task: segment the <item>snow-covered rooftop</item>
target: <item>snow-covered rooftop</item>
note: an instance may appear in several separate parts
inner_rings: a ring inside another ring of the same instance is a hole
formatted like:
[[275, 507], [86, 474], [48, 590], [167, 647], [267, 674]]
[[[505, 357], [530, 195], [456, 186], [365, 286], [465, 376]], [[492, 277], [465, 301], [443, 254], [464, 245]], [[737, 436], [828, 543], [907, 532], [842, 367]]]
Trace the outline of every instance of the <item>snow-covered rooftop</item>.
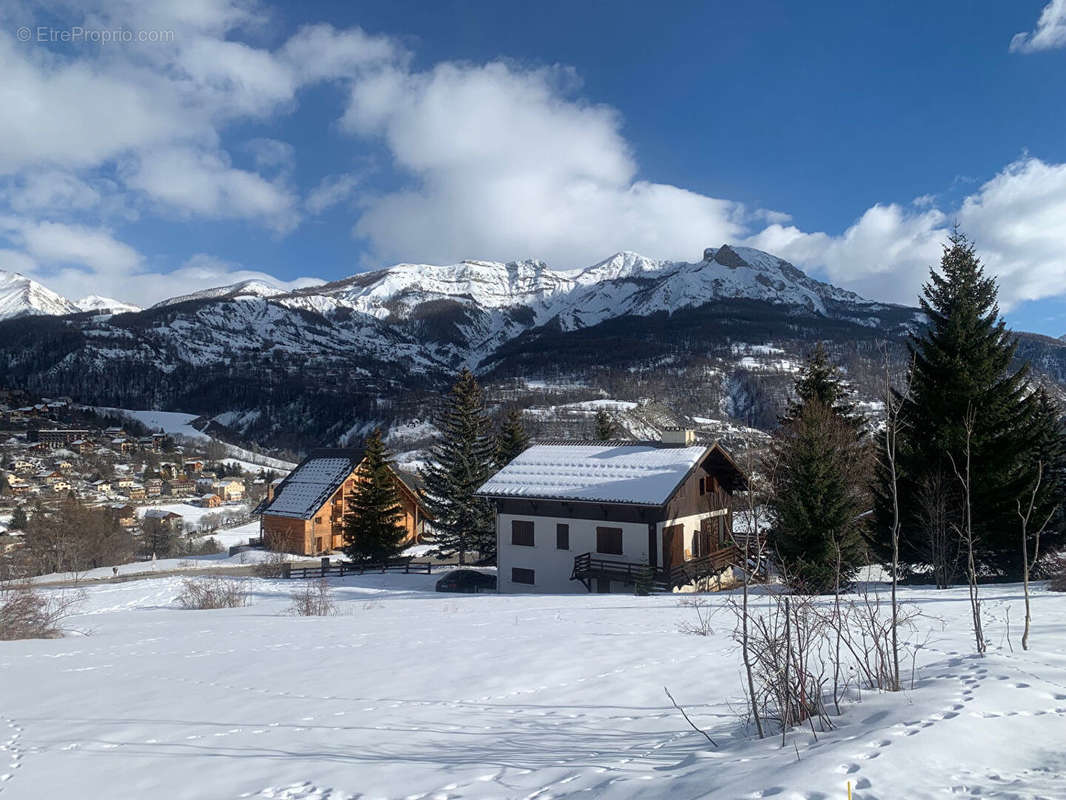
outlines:
[[144, 512], [144, 518], [161, 519], [167, 519], [173, 517], [180, 517], [181, 515], [165, 509], [151, 508]]
[[309, 459], [297, 467], [279, 487], [277, 493], [272, 501], [263, 512], [265, 514], [298, 518], [309, 518], [340, 485], [355, 467], [357, 463], [353, 458], [339, 457], [320, 457]]
[[523, 497], [614, 502], [650, 505], [663, 505], [692, 468], [712, 449], [704, 445], [683, 447], [644, 443], [600, 442], [596, 443], [550, 443], [533, 445], [498, 472], [479, 489], [479, 494], [498, 497]]

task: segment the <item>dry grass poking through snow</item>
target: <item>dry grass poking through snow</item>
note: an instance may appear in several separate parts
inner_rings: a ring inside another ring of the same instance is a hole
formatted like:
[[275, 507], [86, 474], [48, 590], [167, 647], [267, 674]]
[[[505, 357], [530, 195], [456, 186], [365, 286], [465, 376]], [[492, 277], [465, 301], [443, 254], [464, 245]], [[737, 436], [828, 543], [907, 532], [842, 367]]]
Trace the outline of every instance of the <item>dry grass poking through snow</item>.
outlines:
[[333, 592], [326, 578], [320, 578], [316, 580], [306, 580], [301, 587], [292, 593], [292, 604], [289, 609], [289, 613], [296, 616], [332, 616], [336, 611]]
[[182, 581], [181, 589], [177, 597], [177, 602], [182, 608], [200, 610], [244, 607], [248, 602], [248, 593], [242, 582], [220, 577], [208, 577], [206, 578], [189, 578]]

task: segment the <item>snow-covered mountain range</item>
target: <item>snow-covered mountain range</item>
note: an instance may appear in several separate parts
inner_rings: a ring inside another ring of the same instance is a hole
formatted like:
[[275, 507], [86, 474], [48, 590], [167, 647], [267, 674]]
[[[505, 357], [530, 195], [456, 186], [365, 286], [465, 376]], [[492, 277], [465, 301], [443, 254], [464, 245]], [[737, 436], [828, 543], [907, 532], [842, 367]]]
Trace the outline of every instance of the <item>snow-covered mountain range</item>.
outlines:
[[[806, 308], [825, 315], [832, 304], [851, 304], [872, 312], [884, 306], [811, 278], [783, 260], [757, 249], [725, 246], [706, 250], [702, 260], [692, 263], [655, 260], [626, 250], [585, 269], [558, 271], [535, 259], [507, 263], [470, 260], [451, 265], [404, 264], [289, 293], [263, 281], [253, 280], [176, 296], [156, 303], [153, 309], [196, 301], [223, 300], [252, 297], [269, 298], [285, 306], [325, 314], [344, 308], [385, 320], [409, 319], [425, 303], [449, 301], [490, 314], [487, 331], [496, 339], [515, 331], [511, 312], [521, 307], [525, 324], [534, 327], [555, 319], [564, 330], [581, 329], [619, 315], [673, 311], [718, 299], [743, 298]], [[0, 273], [25, 291], [13, 297], [0, 318], [28, 314], [65, 314], [80, 311], [139, 311], [138, 306], [94, 295], [72, 303], [28, 278], [12, 273]]]
[[74, 313], [79, 310], [73, 303], [37, 282], [18, 273], [0, 270], [0, 320], [25, 315], [60, 315]]
[[[181, 410], [249, 421], [242, 434], [273, 443], [291, 433], [293, 445], [341, 440], [349, 430], [398, 419], [420, 418], [464, 365], [498, 386], [564, 383], [596, 393], [600, 388], [621, 400], [659, 397], [693, 415], [717, 411], [746, 424], [771, 424], [791, 376], [787, 369], [770, 374], [754, 363], [769, 344], [778, 363], [796, 364], [815, 340], [832, 342], [856, 381], [870, 379], [869, 399], [876, 399], [883, 362], [879, 342], [888, 341], [902, 353], [902, 338], [922, 323], [917, 309], [875, 302], [809, 277], [786, 261], [759, 250], [725, 245], [708, 249], [694, 262], [662, 261], [623, 251], [582, 270], [556, 270], [537, 260], [511, 262], [467, 261], [450, 265], [404, 264], [290, 292], [256, 280], [182, 295], [130, 314], [110, 299], [86, 298], [85, 309], [112, 313], [84, 314], [70, 302], [17, 275], [6, 315], [23, 314], [34, 323], [0, 323], [0, 385], [26, 386], [46, 394], [68, 394], [98, 405]], [[1053, 379], [1066, 382], [1066, 345], [1041, 337], [1026, 357]]]
[[74, 304], [80, 311], [87, 312], [110, 313], [134, 313], [142, 310], [140, 307], [111, 298], [94, 295], [90, 295], [75, 302]]
[[153, 305], [152, 308], [157, 308], [195, 301], [208, 300], [233, 299], [239, 297], [258, 297], [267, 298], [282, 294], [283, 290], [259, 280], [246, 280], [234, 284], [202, 290], [165, 299]]
[[57, 316], [82, 312], [119, 313], [136, 312], [142, 310], [137, 306], [110, 298], [93, 295], [88, 296], [76, 301], [71, 301], [37, 282], [18, 273], [0, 270], [0, 320], [26, 316], [40, 315]]

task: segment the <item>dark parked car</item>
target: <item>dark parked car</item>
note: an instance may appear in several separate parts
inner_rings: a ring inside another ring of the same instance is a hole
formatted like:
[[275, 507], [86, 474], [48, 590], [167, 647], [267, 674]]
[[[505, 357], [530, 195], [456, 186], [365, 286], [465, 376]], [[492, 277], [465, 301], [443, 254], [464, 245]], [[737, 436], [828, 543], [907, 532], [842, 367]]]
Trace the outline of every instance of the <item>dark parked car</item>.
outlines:
[[439, 579], [436, 584], [436, 591], [441, 592], [473, 593], [488, 592], [495, 592], [497, 587], [497, 579], [495, 575], [468, 569], [452, 570]]

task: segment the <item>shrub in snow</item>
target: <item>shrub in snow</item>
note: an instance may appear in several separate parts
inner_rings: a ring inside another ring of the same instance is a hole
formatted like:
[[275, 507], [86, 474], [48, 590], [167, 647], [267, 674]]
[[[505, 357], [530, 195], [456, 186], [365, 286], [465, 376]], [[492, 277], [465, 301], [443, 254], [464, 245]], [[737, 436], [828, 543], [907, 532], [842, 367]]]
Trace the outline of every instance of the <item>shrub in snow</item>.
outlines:
[[678, 626], [679, 631], [683, 633], [702, 636], [708, 636], [712, 634], [711, 617], [714, 609], [712, 603], [706, 598], [696, 596], [683, 599], [679, 601], [679, 606], [693, 609], [695, 619], [682, 621]]
[[189, 548], [189, 555], [210, 555], [222, 553], [224, 549], [218, 540], [213, 537], [209, 537], [198, 542], [191, 542]]
[[186, 609], [214, 609], [244, 607], [248, 601], [248, 592], [241, 582], [219, 577], [191, 578], [183, 580], [181, 590], [177, 598], [179, 605]]
[[289, 609], [289, 613], [298, 616], [328, 616], [335, 613], [335, 604], [332, 590], [327, 580], [323, 578], [315, 580], [308, 580], [296, 591], [292, 595], [292, 604]]
[[82, 593], [68, 594], [44, 593], [37, 591], [29, 582], [3, 586], [0, 590], [0, 640], [10, 640], [36, 638], [57, 638], [63, 634], [62, 623], [73, 612], [75, 605], [83, 599]]
[[288, 559], [285, 553], [279, 552], [268, 552], [263, 560], [255, 564], [252, 569], [254, 575], [261, 578], [278, 578], [282, 576], [284, 566]]

